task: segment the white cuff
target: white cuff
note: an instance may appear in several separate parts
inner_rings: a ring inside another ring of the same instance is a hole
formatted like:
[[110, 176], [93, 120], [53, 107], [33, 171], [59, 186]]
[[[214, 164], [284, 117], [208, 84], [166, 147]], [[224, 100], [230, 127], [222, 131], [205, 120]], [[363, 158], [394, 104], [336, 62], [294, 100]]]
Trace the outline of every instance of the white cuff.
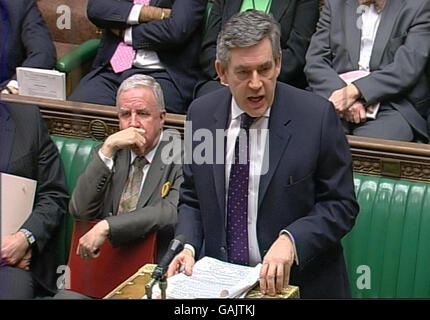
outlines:
[[19, 85], [17, 81], [18, 80], [10, 80], [6, 86], [9, 87], [16, 88], [14, 89], [19, 89]]
[[278, 234], [280, 235], [284, 234], [288, 235], [288, 236], [291, 240], [293, 244], [294, 255], [294, 259], [296, 263], [297, 267], [299, 264], [299, 262], [296, 247], [295, 240], [293, 236], [288, 230], [284, 229]]
[[131, 25], [135, 25], [139, 24], [139, 20], [140, 12], [143, 6], [144, 5], [141, 5], [137, 4], [133, 6], [131, 10], [127, 20], [127, 24]]
[[113, 159], [105, 156], [101, 151], [101, 149], [99, 149], [98, 154], [100, 158], [105, 164], [109, 169], [111, 171], [112, 171], [114, 163]]
[[184, 249], [187, 249], [191, 251], [193, 258], [195, 258], [195, 250], [193, 246], [189, 244], [185, 244], [184, 247]]
[[124, 37], [123, 41], [128, 45], [132, 46], [132, 27], [128, 27], [130, 28], [126, 28], [124, 33]]

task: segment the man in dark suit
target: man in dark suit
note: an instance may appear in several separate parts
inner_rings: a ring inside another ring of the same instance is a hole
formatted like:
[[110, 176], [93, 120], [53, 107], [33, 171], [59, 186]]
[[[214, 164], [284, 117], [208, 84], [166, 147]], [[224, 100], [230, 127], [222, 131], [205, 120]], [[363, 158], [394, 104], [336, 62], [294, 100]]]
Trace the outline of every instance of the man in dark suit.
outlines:
[[314, 33], [319, 14], [318, 4], [318, 0], [276, 0], [268, 1], [216, 0], [210, 12], [207, 29], [203, 38], [200, 56], [200, 62], [203, 72], [202, 78], [196, 86], [196, 96], [200, 96], [204, 94], [220, 88], [221, 86], [215, 69], [216, 51], [216, 44], [218, 35], [222, 27], [234, 14], [251, 9], [255, 9], [272, 14], [279, 23], [281, 28], [282, 67], [278, 80], [300, 88], [305, 88], [307, 84], [303, 70], [305, 63], [305, 54], [309, 44], [312, 34]]
[[[89, 0], [88, 5], [88, 17], [97, 27], [105, 29], [101, 45], [93, 65], [93, 70], [82, 80], [69, 100], [109, 105], [115, 105], [116, 92], [122, 81], [134, 74], [141, 73], [149, 75], [156, 79], [163, 89], [167, 111], [175, 113], [185, 113], [192, 98], [192, 92], [197, 78], [198, 68], [197, 59], [201, 35], [201, 26], [206, 6], [207, 0], [151, 0], [150, 5], [134, 4], [132, 0]], [[130, 65], [118, 67], [118, 61], [130, 61]], [[118, 50], [128, 52], [127, 59], [122, 57]]]
[[0, 298], [29, 299], [37, 295], [51, 295], [56, 292], [56, 271], [59, 266], [55, 264], [56, 250], [54, 236], [67, 209], [68, 197], [67, 187], [61, 160], [57, 148], [52, 141], [40, 115], [39, 111], [36, 107], [12, 104], [7, 105], [3, 103], [0, 106], [0, 172], [36, 180], [37, 184], [34, 207], [32, 212], [19, 231], [11, 235], [1, 235], [0, 294]]
[[0, 92], [18, 94], [18, 85], [16, 81], [15, 68], [21, 66], [47, 69], [51, 69], [55, 67], [56, 59], [56, 51], [49, 31], [34, 1], [32, 0], [0, 0]]
[[[196, 258], [206, 255], [235, 263], [254, 265], [261, 261], [260, 285], [263, 293], [274, 294], [290, 283], [299, 286], [302, 298], [341, 298], [350, 296], [348, 279], [340, 240], [353, 227], [358, 210], [353, 187], [351, 156], [343, 129], [332, 105], [327, 101], [313, 94], [276, 81], [281, 69], [280, 27], [270, 15], [256, 11], [248, 11], [237, 15], [225, 25], [217, 45], [217, 57], [216, 68], [222, 82], [229, 86], [197, 99], [191, 106], [188, 115], [193, 130], [185, 134], [186, 154], [193, 154], [193, 159], [185, 158], [184, 181], [180, 193], [180, 204], [176, 234], [183, 234], [187, 240], [186, 248], [169, 265], [168, 276], [174, 275], [185, 263], [185, 273], [190, 274]], [[215, 146], [206, 147], [204, 153], [216, 155], [216, 159], [208, 159], [202, 164], [197, 163], [195, 156], [202, 152], [202, 147], [194, 135], [202, 132], [210, 132], [216, 141]], [[224, 136], [225, 132], [226, 142], [225, 154], [216, 153], [224, 143]], [[250, 143], [243, 143], [248, 129]]]
[[[326, 0], [316, 32], [312, 38], [307, 54], [305, 71], [310, 85], [314, 92], [332, 101], [338, 113], [342, 116], [347, 134], [393, 140], [429, 142], [426, 120], [430, 107], [429, 75], [424, 70], [430, 55], [430, 2], [426, 0], [407, 1], [401, 0]], [[379, 103], [379, 110], [374, 121], [366, 115], [366, 111]], [[350, 81], [344, 80], [346, 74], [362, 72], [363, 78], [350, 77]]]

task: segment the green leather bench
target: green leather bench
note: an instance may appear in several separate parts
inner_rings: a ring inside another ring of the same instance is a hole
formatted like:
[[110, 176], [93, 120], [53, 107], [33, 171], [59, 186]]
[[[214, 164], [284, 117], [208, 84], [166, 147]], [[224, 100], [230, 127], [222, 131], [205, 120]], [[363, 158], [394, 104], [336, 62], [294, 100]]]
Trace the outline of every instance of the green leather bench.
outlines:
[[[50, 136], [59, 150], [63, 162], [68, 188], [70, 196], [71, 195], [76, 185], [78, 177], [82, 174], [91, 159], [92, 151], [102, 142], [93, 140], [83, 140], [67, 138], [55, 136]], [[58, 265], [67, 265], [74, 220], [69, 214], [63, 219], [61, 228], [57, 237], [57, 257]]]
[[357, 197], [360, 205], [360, 212], [353, 230], [343, 240], [351, 286], [352, 296], [356, 298], [430, 298], [430, 189], [428, 184], [361, 175], [356, 174], [354, 180]]
[[[430, 189], [428, 184], [418, 183], [355, 174], [354, 180], [358, 199], [360, 206], [360, 213], [353, 231], [343, 239], [353, 298], [430, 298]], [[60, 152], [64, 165], [69, 191], [72, 192], [76, 185], [77, 179], [84, 170], [91, 159], [92, 151], [101, 142], [89, 140], [82, 140], [51, 136]], [[73, 223], [72, 217], [67, 216], [62, 227], [59, 238], [58, 257], [59, 265], [67, 263]]]

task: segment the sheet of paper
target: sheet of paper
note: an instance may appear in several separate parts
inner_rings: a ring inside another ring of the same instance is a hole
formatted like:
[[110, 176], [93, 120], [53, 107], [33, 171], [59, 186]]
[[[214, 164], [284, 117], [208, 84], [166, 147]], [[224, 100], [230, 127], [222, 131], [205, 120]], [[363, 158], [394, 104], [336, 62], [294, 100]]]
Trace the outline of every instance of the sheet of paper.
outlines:
[[52, 70], [24, 67], [18, 67], [16, 70], [19, 87], [19, 95], [28, 96], [61, 100], [66, 100], [65, 74], [56, 70]]
[[[352, 82], [357, 80], [370, 74], [370, 72], [363, 70], [356, 70], [348, 72], [341, 74], [339, 74], [339, 77], [348, 84], [352, 83]], [[380, 106], [380, 102], [376, 104], [372, 105], [367, 105], [366, 108], [366, 117], [370, 119], [375, 119]]]
[[[261, 267], [261, 263], [254, 267], [250, 267], [232, 264], [208, 257], [204, 257], [195, 263], [192, 276], [187, 276], [183, 272], [168, 279], [166, 295], [168, 298], [179, 299], [214, 298], [227, 298], [242, 297], [255, 285], [258, 280]], [[158, 285], [155, 285], [153, 289], [153, 298], [158, 298], [161, 294]]]
[[29, 216], [32, 211], [34, 200], [37, 182], [33, 180], [0, 172], [1, 194], [1, 236], [9, 235], [18, 231]]

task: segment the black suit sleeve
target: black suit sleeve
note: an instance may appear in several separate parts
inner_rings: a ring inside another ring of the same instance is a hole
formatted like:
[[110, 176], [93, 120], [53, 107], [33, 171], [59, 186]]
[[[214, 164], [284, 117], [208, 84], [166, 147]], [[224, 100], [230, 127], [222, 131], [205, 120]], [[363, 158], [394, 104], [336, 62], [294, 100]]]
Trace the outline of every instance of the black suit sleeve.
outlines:
[[[280, 22], [281, 26], [281, 33], [282, 65], [281, 72], [277, 80], [294, 85], [296, 77], [304, 77], [303, 71], [305, 64], [305, 56], [312, 36], [315, 31], [319, 15], [318, 0], [301, 0], [296, 2], [296, 7], [294, 13], [288, 17], [282, 18]], [[284, 30], [284, 24], [288, 24], [290, 17], [293, 19], [291, 28], [288, 36], [285, 35]], [[285, 42], [284, 37], [288, 37]]]
[[55, 67], [56, 59], [56, 52], [49, 29], [47, 27], [35, 3], [31, 1], [28, 6], [27, 11], [22, 22], [22, 31], [21, 38], [26, 51], [26, 59], [21, 65], [25, 67], [34, 67], [47, 69], [51, 69]]
[[134, 5], [132, 1], [104, 0], [89, 0], [87, 8], [87, 15], [89, 20], [99, 28], [108, 28], [123, 29], [128, 27], [127, 22], [128, 17], [133, 6]]
[[34, 137], [35, 141], [35, 152], [38, 152], [37, 173], [36, 177], [37, 183], [37, 187], [35, 197], [35, 201], [32, 213], [22, 227], [31, 231], [35, 235], [38, 252], [42, 252], [44, 248], [63, 218], [67, 210], [68, 194], [65, 176], [60, 156], [57, 148], [50, 138], [48, 131], [44, 124], [39, 112], [35, 113], [34, 122], [38, 124]]
[[134, 49], [161, 50], [166, 50], [187, 44], [187, 42], [196, 31], [200, 29], [202, 23], [207, 2], [207, 0], [176, 0], [171, 8], [172, 14], [170, 18], [162, 20], [143, 23], [133, 27], [132, 36], [133, 45]]

